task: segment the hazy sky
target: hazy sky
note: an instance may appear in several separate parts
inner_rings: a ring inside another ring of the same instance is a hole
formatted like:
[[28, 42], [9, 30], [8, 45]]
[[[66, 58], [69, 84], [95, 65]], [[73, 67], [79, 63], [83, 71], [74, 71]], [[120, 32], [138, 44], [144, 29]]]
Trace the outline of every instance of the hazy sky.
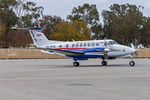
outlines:
[[32, 1], [36, 3], [37, 3], [38, 7], [40, 5], [44, 7], [44, 14], [47, 15], [55, 15], [59, 16], [64, 19], [65, 19], [68, 14], [70, 14], [73, 8], [74, 7], [78, 7], [76, 6], [83, 5], [84, 3], [95, 4], [96, 4], [98, 10], [101, 15], [102, 10], [107, 9], [109, 9], [110, 5], [115, 4], [123, 4], [127, 3], [131, 4], [140, 5], [144, 6], [144, 10], [143, 12], [145, 16], [150, 16], [150, 0], [30, 0], [28, 1]]

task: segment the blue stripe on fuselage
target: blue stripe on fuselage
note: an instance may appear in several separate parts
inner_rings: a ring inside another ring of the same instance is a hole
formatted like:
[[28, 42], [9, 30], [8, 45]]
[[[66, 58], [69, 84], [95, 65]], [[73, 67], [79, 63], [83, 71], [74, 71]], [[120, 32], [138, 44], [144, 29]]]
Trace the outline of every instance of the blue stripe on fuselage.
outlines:
[[103, 55], [67, 55], [68, 57], [77, 58], [101, 58], [105, 56]]
[[75, 51], [73, 52], [77, 51], [78, 52], [79, 51], [84, 53], [97, 52], [103, 52], [105, 48], [93, 48], [81, 49], [68, 49], [70, 48], [64, 50], [69, 51]]

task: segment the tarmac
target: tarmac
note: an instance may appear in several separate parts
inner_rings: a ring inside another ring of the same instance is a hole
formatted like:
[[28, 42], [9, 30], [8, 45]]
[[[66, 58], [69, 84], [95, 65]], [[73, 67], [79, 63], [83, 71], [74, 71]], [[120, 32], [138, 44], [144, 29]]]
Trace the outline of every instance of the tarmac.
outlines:
[[136, 63], [135, 67], [130, 67], [128, 64], [130, 59], [120, 59], [108, 61], [109, 66], [101, 66], [101, 59], [91, 59], [87, 61], [80, 61], [80, 67], [73, 67], [72, 65], [73, 61], [70, 59], [26, 59], [24, 60], [0, 60], [0, 100], [150, 100], [150, 59], [134, 59], [135, 63]]

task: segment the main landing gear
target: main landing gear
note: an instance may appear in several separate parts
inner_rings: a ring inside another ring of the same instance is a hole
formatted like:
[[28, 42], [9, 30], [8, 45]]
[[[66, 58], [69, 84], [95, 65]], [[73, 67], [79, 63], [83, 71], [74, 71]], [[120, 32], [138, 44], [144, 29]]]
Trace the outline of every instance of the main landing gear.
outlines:
[[107, 61], [104, 60], [101, 62], [103, 66], [107, 66]]
[[73, 66], [77, 66], [76, 67], [80, 65], [80, 63], [76, 61], [73, 63]]
[[[135, 63], [132, 59], [132, 56], [130, 59], [129, 66], [133, 67], [134, 65], [135, 67]], [[81, 65], [80, 64], [79, 61], [78, 63], [76, 59], [73, 63], [73, 66], [77, 67]], [[107, 60], [106, 62], [104, 58], [103, 61], [100, 63], [104, 66], [107, 66], [108, 65]]]

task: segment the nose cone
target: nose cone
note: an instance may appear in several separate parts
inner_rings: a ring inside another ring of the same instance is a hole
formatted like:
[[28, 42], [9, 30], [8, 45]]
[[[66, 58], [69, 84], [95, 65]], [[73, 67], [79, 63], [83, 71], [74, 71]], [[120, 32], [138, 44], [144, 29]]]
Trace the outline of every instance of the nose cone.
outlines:
[[136, 51], [136, 49], [132, 48], [130, 48], [129, 51], [130, 54], [134, 54]]

